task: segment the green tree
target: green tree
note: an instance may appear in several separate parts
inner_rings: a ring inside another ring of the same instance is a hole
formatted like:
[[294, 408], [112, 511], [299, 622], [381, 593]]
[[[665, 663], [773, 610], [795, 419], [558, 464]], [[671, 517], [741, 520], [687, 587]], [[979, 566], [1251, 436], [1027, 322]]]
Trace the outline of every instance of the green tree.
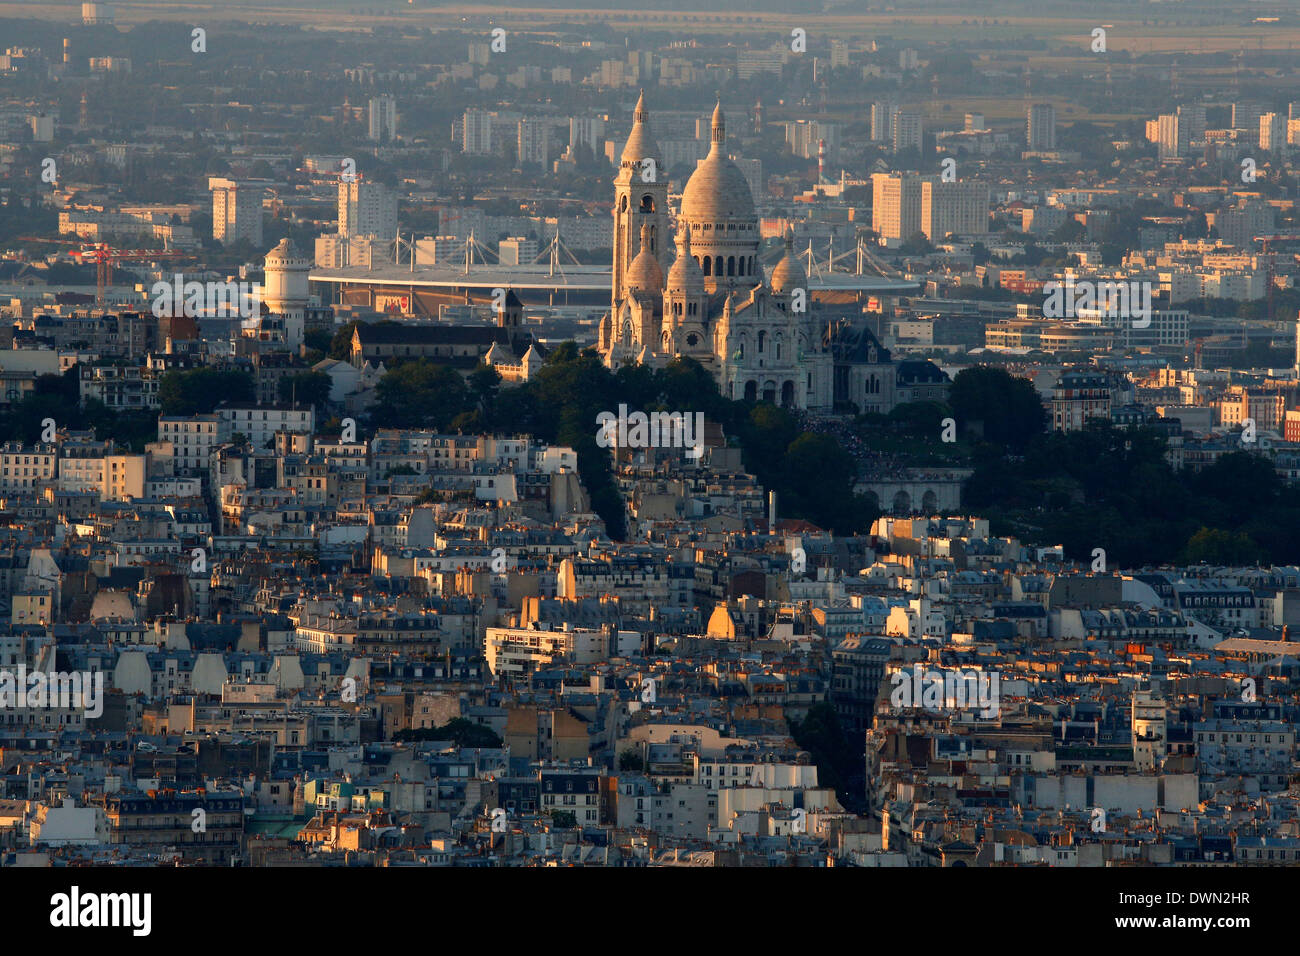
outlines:
[[866, 502], [853, 494], [853, 486], [857, 477], [857, 466], [851, 455], [831, 436], [819, 433], [804, 432], [790, 444], [783, 457], [784, 473], [779, 492], [787, 510], [842, 535], [864, 531], [863, 522], [869, 523], [876, 515], [869, 516]]
[[241, 403], [254, 401], [255, 385], [251, 374], [242, 370], [207, 367], [201, 367], [192, 370], [170, 371], [163, 376], [159, 385], [159, 398], [162, 413], [168, 415], [210, 414], [221, 402]]
[[850, 782], [860, 776], [860, 748], [852, 747], [839, 722], [837, 713], [831, 704], [823, 702], [811, 706], [802, 721], [789, 721], [791, 735], [800, 749], [808, 752], [818, 770], [818, 780], [821, 785], [834, 788], [842, 804], [848, 807], [857, 805], [856, 794], [850, 791]]
[[1204, 562], [1217, 565], [1237, 565], [1258, 563], [1263, 557], [1261, 548], [1243, 531], [1231, 532], [1223, 529], [1202, 527], [1189, 539], [1186, 550], [1186, 559], [1188, 563]]
[[1029, 380], [1012, 375], [1004, 369], [992, 366], [978, 365], [961, 370], [954, 379], [948, 395], [948, 402], [960, 427], [981, 430], [984, 440], [1015, 449], [1021, 449], [1042, 433], [1047, 421], [1047, 413], [1033, 385]]
[[332, 348], [334, 336], [328, 331], [323, 329], [313, 329], [305, 333], [304, 342], [309, 349], [320, 352], [326, 356]]
[[329, 376], [322, 372], [304, 371], [281, 377], [278, 386], [279, 399], [284, 403], [295, 402], [301, 405], [309, 405], [320, 409], [328, 403], [332, 382]]
[[756, 475], [762, 483], [769, 486], [779, 484], [782, 479], [780, 472], [783, 455], [799, 434], [798, 424], [790, 413], [769, 403], [762, 403], [753, 407], [739, 425], [739, 434], [742, 450], [742, 457], [747, 470]]
[[490, 749], [502, 747], [503, 740], [490, 728], [463, 718], [454, 718], [446, 724], [435, 728], [404, 729], [394, 732], [393, 741], [449, 741], [458, 747]]
[[923, 256], [934, 252], [934, 247], [922, 232], [917, 232], [908, 237], [899, 247], [899, 254], [906, 256]]
[[571, 829], [577, 827], [577, 821], [575, 812], [556, 809], [549, 812], [553, 823], [557, 828], [566, 829]]
[[468, 410], [468, 391], [464, 379], [453, 369], [421, 358], [402, 363], [388, 370], [376, 385], [376, 401], [371, 411], [374, 422], [378, 427], [447, 429], [458, 414]]
[[496, 404], [501, 388], [501, 376], [494, 368], [481, 361], [466, 379], [469, 398], [476, 410], [480, 412], [485, 422], [491, 422], [495, 412]]
[[640, 772], [644, 770], [644, 762], [640, 754], [635, 749], [629, 748], [621, 752], [619, 756], [618, 770], [628, 772]]
[[678, 357], [662, 369], [657, 376], [660, 401], [665, 410], [693, 412], [703, 412], [708, 419], [715, 421], [725, 421], [730, 414], [729, 404], [719, 393], [712, 374], [698, 362], [688, 357]]
[[888, 420], [894, 427], [907, 434], [930, 439], [940, 435], [942, 428], [943, 419], [951, 415], [951, 409], [943, 403], [927, 401], [899, 404], [888, 414]]
[[1082, 223], [1072, 217], [1067, 219], [1051, 234], [1052, 242], [1063, 243], [1081, 242], [1086, 236], [1086, 229]]

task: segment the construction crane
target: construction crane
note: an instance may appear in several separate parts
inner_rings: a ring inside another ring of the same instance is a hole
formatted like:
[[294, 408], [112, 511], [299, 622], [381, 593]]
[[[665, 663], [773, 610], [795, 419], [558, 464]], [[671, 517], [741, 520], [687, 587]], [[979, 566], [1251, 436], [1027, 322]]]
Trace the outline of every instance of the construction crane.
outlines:
[[112, 271], [116, 264], [125, 261], [151, 261], [169, 259], [193, 258], [193, 256], [173, 251], [151, 250], [126, 250], [114, 249], [106, 243], [93, 243], [75, 240], [54, 239], [38, 237], [19, 237], [19, 241], [38, 242], [82, 247], [69, 254], [83, 260], [94, 259], [97, 269], [97, 287], [96, 304], [101, 308], [105, 307], [106, 290], [111, 280]]

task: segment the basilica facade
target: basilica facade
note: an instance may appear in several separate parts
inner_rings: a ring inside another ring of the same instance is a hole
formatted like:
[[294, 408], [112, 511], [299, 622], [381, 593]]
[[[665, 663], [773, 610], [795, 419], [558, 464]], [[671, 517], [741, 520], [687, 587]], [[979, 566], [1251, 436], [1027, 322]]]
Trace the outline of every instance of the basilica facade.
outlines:
[[813, 303], [803, 266], [793, 252], [793, 233], [787, 229], [784, 256], [767, 276], [760, 260], [761, 232], [753, 198], [746, 178], [727, 155], [725, 122], [720, 104], [712, 114], [710, 151], [686, 183], [674, 232], [668, 204], [668, 188], [642, 93], [615, 181], [612, 307], [600, 324], [599, 349], [609, 367], [634, 361], [659, 367], [682, 355], [696, 360], [712, 373], [723, 396], [734, 399], [764, 399], [783, 406], [822, 411], [852, 402], [860, 411], [887, 411], [895, 405], [898, 368], [868, 330], [822, 314]]

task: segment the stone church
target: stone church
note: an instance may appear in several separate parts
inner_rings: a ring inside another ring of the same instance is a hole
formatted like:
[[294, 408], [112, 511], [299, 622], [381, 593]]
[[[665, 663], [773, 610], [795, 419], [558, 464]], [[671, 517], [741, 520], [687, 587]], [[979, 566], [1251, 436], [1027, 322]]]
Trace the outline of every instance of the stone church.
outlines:
[[[725, 123], [720, 103], [712, 115], [710, 151], [689, 179], [683, 192], [675, 235], [671, 233], [668, 188], [642, 93], [615, 181], [614, 243], [611, 309], [600, 324], [599, 349], [609, 367], [631, 362], [661, 366], [682, 355], [695, 359], [713, 374], [723, 396], [734, 399], [761, 399], [785, 406], [822, 411], [851, 402], [861, 411], [887, 412], [911, 393], [910, 383], [868, 329], [844, 319], [835, 321], [813, 303], [803, 267], [793, 251], [793, 232], [787, 228], [784, 256], [767, 277], [760, 259], [761, 236], [754, 201], [746, 178], [727, 155]], [[938, 387], [947, 383], [942, 371], [928, 362], [903, 365], [929, 367], [909, 370]]]

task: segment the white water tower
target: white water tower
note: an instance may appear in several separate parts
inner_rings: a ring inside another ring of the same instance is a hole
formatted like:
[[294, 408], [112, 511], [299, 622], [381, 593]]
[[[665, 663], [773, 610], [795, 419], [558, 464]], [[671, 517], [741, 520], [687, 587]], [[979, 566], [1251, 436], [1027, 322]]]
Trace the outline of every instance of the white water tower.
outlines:
[[275, 313], [284, 316], [287, 340], [295, 346], [303, 341], [305, 326], [305, 310], [309, 302], [308, 279], [311, 263], [290, 238], [285, 238], [267, 254], [264, 264], [265, 283], [262, 295], [262, 307], [265, 312]]

